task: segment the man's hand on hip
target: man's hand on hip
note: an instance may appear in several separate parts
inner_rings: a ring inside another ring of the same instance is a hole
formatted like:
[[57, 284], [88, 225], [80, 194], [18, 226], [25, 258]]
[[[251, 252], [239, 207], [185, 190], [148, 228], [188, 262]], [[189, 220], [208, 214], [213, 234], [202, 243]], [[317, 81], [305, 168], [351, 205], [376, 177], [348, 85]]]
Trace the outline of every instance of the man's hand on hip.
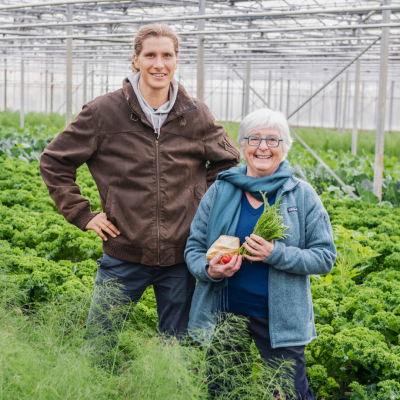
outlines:
[[93, 219], [89, 221], [85, 228], [87, 230], [92, 230], [96, 232], [102, 239], [102, 240], [107, 241], [107, 237], [104, 235], [103, 231], [108, 233], [111, 236], [115, 238], [116, 236], [120, 234], [119, 230], [109, 221], [108, 222], [107, 217], [105, 213], [101, 213], [97, 215], [93, 218]]

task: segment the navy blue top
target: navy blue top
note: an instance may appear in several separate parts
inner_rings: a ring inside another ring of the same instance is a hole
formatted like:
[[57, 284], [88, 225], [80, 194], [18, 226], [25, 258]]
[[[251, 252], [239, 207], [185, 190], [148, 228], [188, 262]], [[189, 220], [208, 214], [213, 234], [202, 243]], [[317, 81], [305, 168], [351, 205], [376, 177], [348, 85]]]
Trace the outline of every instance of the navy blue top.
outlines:
[[[228, 278], [228, 304], [229, 310], [240, 312], [252, 316], [268, 318], [268, 281], [269, 269], [268, 265], [262, 262], [254, 262], [250, 263], [247, 259], [243, 258], [242, 264], [240, 270], [231, 277]], [[245, 193], [243, 193], [241, 205], [241, 212], [235, 236], [239, 238], [241, 246], [245, 241], [245, 237], [251, 235], [257, 222], [264, 210], [264, 204], [257, 209], [253, 208], [249, 202]], [[275, 203], [275, 197], [267, 200], [271, 206]]]

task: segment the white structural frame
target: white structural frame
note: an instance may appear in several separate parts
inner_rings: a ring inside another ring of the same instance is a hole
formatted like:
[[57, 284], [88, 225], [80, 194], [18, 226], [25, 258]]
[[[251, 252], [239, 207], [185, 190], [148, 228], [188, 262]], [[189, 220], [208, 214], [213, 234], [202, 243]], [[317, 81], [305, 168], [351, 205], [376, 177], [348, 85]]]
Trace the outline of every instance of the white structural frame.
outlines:
[[[367, 80], [380, 82], [376, 112], [376, 151], [374, 191], [381, 199], [382, 187], [383, 146], [386, 119], [392, 128], [394, 98], [400, 76], [400, 0], [385, 0], [380, 4], [372, 0], [338, 0], [333, 8], [331, 1], [323, 0], [216, 1], [206, 0], [65, 0], [39, 2], [32, 0], [4, 0], [0, 6], [0, 68], [4, 67], [2, 87], [4, 108], [10, 103], [8, 99], [18, 73], [20, 89], [21, 126], [24, 126], [24, 98], [31, 73], [38, 72], [44, 76], [44, 111], [53, 111], [54, 90], [64, 90], [65, 102], [58, 109], [66, 113], [66, 124], [72, 121], [74, 97], [81, 88], [84, 102], [93, 98], [95, 85], [100, 86], [103, 92], [109, 88], [110, 76], [127, 74], [132, 54], [132, 40], [140, 27], [147, 23], [162, 22], [170, 24], [181, 38], [179, 61], [182, 72], [180, 79], [191, 82], [199, 99], [212, 102], [212, 93], [225, 87], [226, 106], [223, 112], [227, 120], [234, 103], [232, 94], [241, 89], [241, 118], [249, 112], [257, 99], [264, 105], [271, 104], [272, 86], [279, 97], [277, 102], [289, 118], [300, 112], [307, 103], [310, 123], [316, 96], [323, 91], [325, 103], [325, 89], [337, 82], [335, 121], [343, 132], [350, 118], [352, 129], [352, 154], [357, 154], [357, 135], [362, 126], [364, 110], [364, 87]], [[301, 76], [301, 80], [310, 82], [311, 91], [293, 108], [293, 76]], [[391, 86], [388, 118], [386, 118], [386, 98], [388, 81]], [[251, 83], [263, 76], [265, 91]], [[348, 79], [354, 75], [354, 102], [349, 99], [352, 86]], [[208, 82], [218, 81], [207, 96], [206, 89]], [[65, 75], [65, 81], [57, 83], [53, 77]], [[82, 79], [78, 84], [74, 78], [75, 73], [82, 75]], [[323, 103], [321, 122], [326, 114]], [[361, 102], [360, 119], [357, 113]]]

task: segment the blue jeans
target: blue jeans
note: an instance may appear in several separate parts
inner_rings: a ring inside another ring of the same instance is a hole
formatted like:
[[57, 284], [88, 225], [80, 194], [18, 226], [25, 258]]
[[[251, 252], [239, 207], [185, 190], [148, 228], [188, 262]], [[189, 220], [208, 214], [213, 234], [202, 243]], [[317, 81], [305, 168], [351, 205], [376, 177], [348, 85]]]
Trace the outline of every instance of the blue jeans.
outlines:
[[[196, 281], [189, 271], [185, 262], [167, 267], [150, 266], [119, 260], [104, 253], [102, 258], [97, 261], [99, 265], [95, 282], [95, 286], [87, 323], [89, 338], [95, 337], [101, 333], [111, 333], [119, 330], [124, 321], [129, 317], [128, 313], [120, 314], [113, 318], [113, 314], [105, 312], [132, 302], [138, 302], [148, 286], [153, 285], [157, 306], [159, 332], [169, 337], [175, 336], [180, 340], [186, 334], [192, 297], [194, 292]], [[116, 341], [110, 345], [116, 345]]]

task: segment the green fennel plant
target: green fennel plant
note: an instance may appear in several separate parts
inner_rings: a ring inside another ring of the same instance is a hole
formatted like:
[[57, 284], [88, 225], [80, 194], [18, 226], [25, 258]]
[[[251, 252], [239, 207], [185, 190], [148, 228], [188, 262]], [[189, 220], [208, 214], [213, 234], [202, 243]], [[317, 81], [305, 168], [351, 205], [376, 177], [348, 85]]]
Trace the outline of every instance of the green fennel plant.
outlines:
[[[268, 241], [276, 240], [280, 240], [290, 236], [289, 234], [285, 233], [290, 228], [284, 224], [283, 213], [281, 202], [282, 198], [278, 199], [275, 204], [271, 206], [269, 205], [266, 192], [264, 193], [260, 192], [263, 198], [264, 204], [264, 209], [263, 213], [260, 217], [254, 229], [253, 234], [257, 235]], [[239, 255], [248, 255], [250, 254], [242, 245], [239, 250]]]

